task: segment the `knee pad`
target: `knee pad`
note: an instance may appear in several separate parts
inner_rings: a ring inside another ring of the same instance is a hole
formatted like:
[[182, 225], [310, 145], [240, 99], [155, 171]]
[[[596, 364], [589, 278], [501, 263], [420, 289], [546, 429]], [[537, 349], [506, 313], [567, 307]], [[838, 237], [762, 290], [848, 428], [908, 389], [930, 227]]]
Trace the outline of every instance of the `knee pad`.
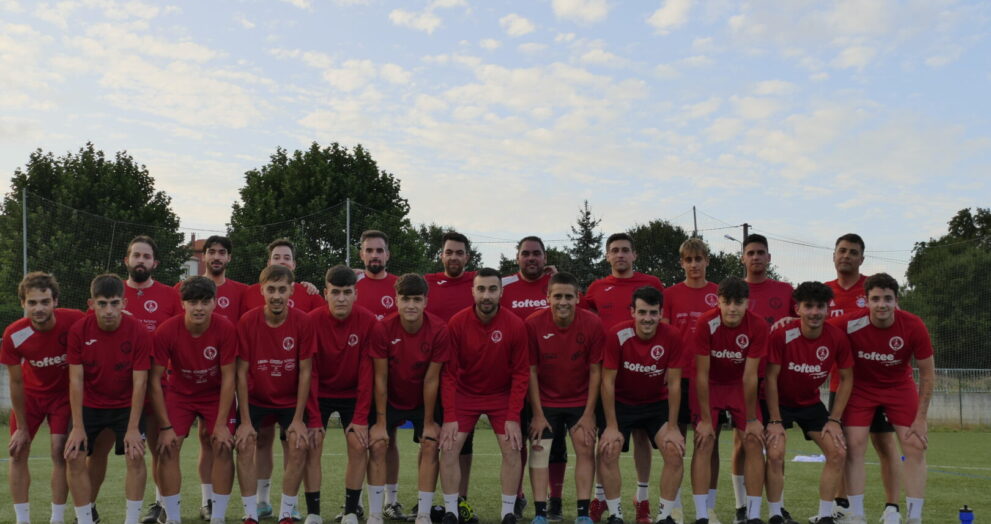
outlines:
[[552, 441], [552, 439], [542, 439], [532, 445], [531, 447], [529, 460], [531, 468], [541, 469], [545, 469], [549, 467], [550, 450]]

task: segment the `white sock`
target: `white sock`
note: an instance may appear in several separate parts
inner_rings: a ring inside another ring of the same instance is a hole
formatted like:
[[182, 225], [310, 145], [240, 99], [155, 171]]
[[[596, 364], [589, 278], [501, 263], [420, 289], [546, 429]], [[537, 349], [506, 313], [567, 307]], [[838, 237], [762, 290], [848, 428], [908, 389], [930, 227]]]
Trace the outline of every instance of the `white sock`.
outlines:
[[611, 515], [614, 515], [619, 518], [622, 518], [621, 498], [616, 498], [614, 499], [607, 499], [606, 501], [608, 509]]
[[828, 517], [832, 516], [834, 504], [834, 500], [820, 500], [819, 507], [818, 517]]
[[156, 486], [155, 493], [155, 501], [161, 505], [162, 501], [163, 501], [162, 496], [160, 489]]
[[207, 506], [212, 497], [213, 493], [213, 484], [201, 484], [201, 506]]
[[636, 501], [644, 501], [649, 499], [649, 483], [638, 482], [637, 487]]
[[701, 519], [708, 519], [707, 495], [693, 495], [694, 502], [696, 511], [696, 520]]
[[747, 500], [746, 505], [747, 509], [748, 519], [759, 519], [761, 515], [761, 510], [762, 498], [759, 496], [747, 496]]
[[681, 488], [679, 487], [676, 493], [676, 496], [674, 500], [673, 508], [678, 508], [682, 507], [681, 492]]
[[51, 503], [51, 522], [62, 522], [66, 519], [64, 517], [66, 506], [66, 504], [59, 504]]
[[138, 524], [140, 517], [141, 507], [142, 509], [143, 500], [126, 500], [126, 507], [125, 524]]
[[27, 503], [13, 504], [14, 510], [16, 517], [16, 522], [30, 523], [30, 502]]
[[214, 493], [212, 496], [212, 514], [211, 518], [225, 519], [226, 513], [230, 498], [230, 494], [226, 494], [226, 495]]
[[381, 485], [376, 486], [374, 485], [368, 485], [369, 509], [369, 515], [380, 516], [383, 510], [383, 502], [385, 487]]
[[848, 495], [849, 507], [851, 514], [855, 516], [864, 516], [864, 495]]
[[[443, 494], [442, 498], [443, 498], [446, 513], [452, 513], [456, 516], [459, 515], [458, 500], [459, 494], [456, 492], [452, 494]], [[422, 508], [418, 508], [418, 510], [422, 510]]]
[[163, 496], [163, 505], [165, 509], [167, 520], [173, 520], [180, 521], [180, 494], [170, 496]]
[[599, 500], [600, 501], [605, 501], [605, 497], [604, 488], [602, 484], [596, 484], [595, 487], [595, 499]]
[[782, 502], [774, 502], [768, 501], [769, 509], [769, 516], [773, 517], [774, 516], [781, 516]]
[[74, 506], [74, 509], [78, 524], [93, 524], [92, 517], [92, 504], [87, 504], [83, 506]]
[[502, 494], [502, 507], [501, 518], [513, 513], [517, 497], [516, 494], [506, 495], [508, 494]]
[[732, 475], [732, 482], [736, 506], [734, 507], [738, 508], [746, 506], [747, 495], [744, 480], [744, 476], [740, 475]]
[[257, 508], [258, 500], [257, 494], [253, 496], [242, 496], [242, 503], [244, 508], [245, 516], [248, 518], [256, 520], [258, 519], [258, 512]]
[[716, 489], [709, 489], [706, 500], [706, 507], [712, 509], [716, 507], [717, 496], [718, 490]]
[[921, 519], [924, 502], [924, 498], [918, 498], [906, 497], [907, 514], [907, 518], [912, 519], [914, 518]]
[[433, 503], [434, 492], [427, 492], [419, 491], [418, 496], [417, 515], [424, 515], [429, 516], [431, 512], [431, 508]]
[[270, 495], [271, 479], [257, 479], [257, 491], [256, 495], [258, 503], [263, 503], [270, 504]]
[[398, 494], [398, 483], [394, 484], [385, 484], [385, 504], [388, 505], [394, 504], [397, 502]]
[[296, 508], [298, 496], [294, 496], [286, 495], [284, 492], [281, 497], [279, 514], [281, 518], [291, 517], [294, 509]]
[[670, 515], [675, 503], [673, 501], [660, 498], [660, 506], [659, 511], [658, 520], [662, 520], [666, 518]]

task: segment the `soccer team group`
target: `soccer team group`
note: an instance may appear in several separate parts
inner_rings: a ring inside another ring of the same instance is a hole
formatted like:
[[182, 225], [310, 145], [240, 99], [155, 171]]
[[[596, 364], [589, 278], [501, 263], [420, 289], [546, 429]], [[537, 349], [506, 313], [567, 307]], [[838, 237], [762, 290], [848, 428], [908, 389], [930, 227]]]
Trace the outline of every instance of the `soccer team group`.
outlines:
[[[575, 457], [576, 523], [622, 523], [620, 457], [632, 444], [638, 480], [634, 501], [636, 523], [685, 523], [681, 493], [688, 434], [692, 435], [690, 474], [696, 524], [717, 523], [718, 436], [723, 425], [733, 427], [734, 522], [760, 524], [765, 493], [771, 524], [795, 522], [783, 505], [786, 429], [796, 425], [825, 455], [812, 523], [864, 523], [865, 452], [869, 439], [878, 451], [887, 499], [881, 522], [901, 522], [900, 490], [906, 493], [905, 523], [921, 523], [926, 477], [927, 411], [934, 383], [933, 349], [921, 319], [898, 308], [898, 282], [887, 274], [861, 275], [865, 242], [853, 233], [838, 238], [834, 252], [836, 280], [792, 285], [768, 278], [770, 255], [765, 236], [748, 235], [741, 251], [746, 278], [728, 277], [718, 284], [705, 280], [709, 254], [702, 239], [687, 239], [678, 252], [686, 280], [665, 289], [658, 278], [635, 271], [636, 250], [629, 235], [610, 235], [605, 252], [612, 273], [583, 289], [575, 277], [547, 265], [543, 241], [527, 236], [517, 246], [518, 273], [503, 278], [496, 270], [465, 271], [471, 248], [466, 236], [448, 231], [440, 254], [442, 273], [389, 275], [388, 236], [370, 229], [360, 239], [361, 270], [339, 265], [328, 269], [322, 289], [294, 278], [294, 244], [281, 238], [268, 245], [268, 265], [250, 287], [225, 277], [234, 250], [228, 238], [213, 235], [201, 245], [205, 272], [170, 287], [151, 278], [159, 262], [155, 240], [142, 235], [131, 240], [125, 257], [128, 279], [105, 273], [92, 279], [88, 313], [58, 307], [59, 287], [54, 275], [38, 272], [26, 274], [17, 291], [27, 315], [4, 330], [0, 359], [9, 368], [11, 397], [10, 486], [17, 523], [30, 523], [28, 458], [33, 437], [47, 418], [52, 442], [51, 522], [62, 524], [69, 492], [78, 524], [100, 522], [95, 503], [112, 449], [126, 462], [126, 522], [180, 522], [180, 449], [193, 428], [200, 447], [201, 518], [215, 524], [225, 522], [236, 472], [246, 524], [274, 516], [280, 524], [322, 523], [320, 503], [325, 428], [336, 412], [347, 444], [342, 522], [406, 520], [418, 523], [496, 522], [496, 515], [476, 516], [467, 501], [474, 427], [485, 414], [500, 447], [501, 523], [517, 523], [528, 504], [522, 493], [523, 469], [529, 465], [535, 524], [563, 520], [562, 495], [570, 439]], [[408, 516], [398, 498], [399, 456], [395, 429], [409, 420], [419, 447], [416, 506]], [[654, 448], [661, 456], [658, 511], [652, 518], [648, 492]], [[276, 443], [281, 447], [282, 493], [276, 513], [269, 498]], [[142, 516], [148, 453], [157, 497]], [[820, 401], [820, 386], [832, 377], [829, 406]], [[439, 475], [443, 510], [433, 504]], [[913, 380], [913, 358], [921, 378]], [[305, 506], [297, 497], [302, 482]]]

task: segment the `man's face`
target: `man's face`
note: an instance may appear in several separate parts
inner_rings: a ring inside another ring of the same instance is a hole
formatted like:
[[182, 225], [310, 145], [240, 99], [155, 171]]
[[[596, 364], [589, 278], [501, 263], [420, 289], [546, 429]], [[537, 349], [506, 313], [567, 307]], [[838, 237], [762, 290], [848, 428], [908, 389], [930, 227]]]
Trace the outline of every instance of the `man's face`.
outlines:
[[446, 240], [443, 246], [440, 258], [443, 265], [445, 274], [450, 277], [457, 277], [462, 274], [466, 266], [469, 256], [466, 247], [464, 243], [452, 240]]
[[418, 322], [422, 319], [427, 303], [427, 297], [423, 295], [397, 295], [397, 309], [403, 320], [407, 322]]
[[897, 307], [897, 298], [893, 290], [884, 288], [875, 287], [868, 291], [867, 297], [869, 313], [872, 322], [878, 322], [885, 323], [891, 320]]
[[615, 240], [608, 246], [606, 258], [609, 264], [614, 272], [623, 273], [630, 271], [636, 259], [636, 252], [633, 250], [631, 242], [626, 240]]
[[335, 286], [327, 282], [324, 295], [328, 303], [329, 309], [334, 318], [343, 319], [349, 316], [355, 303], [357, 297], [357, 293], [354, 286]]
[[661, 307], [659, 304], [655, 305], [651, 305], [639, 298], [635, 300], [634, 304], [631, 308], [631, 313], [635, 322], [635, 329], [638, 337], [645, 339], [651, 337], [656, 333], [657, 327], [661, 317]]
[[497, 310], [502, 294], [501, 278], [493, 276], [486, 277], [475, 277], [473, 284], [472, 292], [475, 304], [478, 311], [485, 315], [493, 314]]
[[686, 278], [694, 280], [705, 279], [706, 275], [706, 271], [709, 261], [705, 254], [694, 252], [687, 252], [681, 257], [680, 262], [681, 266], [685, 273]]
[[289, 307], [288, 304], [289, 299], [293, 293], [294, 288], [293, 283], [285, 279], [276, 280], [265, 282], [261, 284], [261, 291], [266, 305], [271, 313], [278, 315], [285, 311]]
[[131, 245], [128, 255], [125, 259], [125, 265], [130, 279], [138, 283], [142, 283], [148, 280], [159, 263], [154, 258], [153, 250], [150, 245], [142, 242], [138, 242]]
[[89, 306], [93, 310], [100, 328], [106, 330], [114, 330], [119, 326], [127, 300], [120, 296], [110, 297], [97, 296], [88, 300]]
[[539, 242], [529, 240], [522, 243], [518, 249], [517, 260], [520, 272], [526, 279], [531, 281], [539, 279], [543, 275], [546, 262], [546, 255]]
[[823, 326], [825, 320], [828, 316], [828, 304], [823, 302], [804, 301], [796, 305], [796, 313], [805, 327], [812, 329], [817, 329]]
[[204, 262], [211, 275], [216, 276], [224, 275], [226, 269], [231, 260], [231, 255], [224, 246], [218, 243], [214, 243], [207, 247], [204, 253]]
[[212, 297], [208, 299], [203, 299], [183, 300], [183, 305], [185, 313], [185, 321], [187, 325], [198, 326], [204, 326], [208, 324], [212, 314], [216, 306], [216, 300]]
[[276, 246], [270, 253], [268, 261], [268, 266], [277, 265], [281, 265], [295, 271], [296, 265], [292, 250], [289, 246]]
[[574, 318], [576, 309], [579, 299], [577, 291], [573, 285], [567, 284], [556, 283], [549, 286], [548, 291], [548, 304], [556, 321], [569, 321]]
[[857, 274], [864, 261], [864, 254], [861, 249], [859, 244], [843, 240], [836, 245], [833, 255], [833, 260], [836, 271], [841, 274]]
[[718, 306], [720, 310], [722, 322], [729, 327], [735, 327], [741, 323], [747, 310], [748, 303], [748, 299], [730, 299], [723, 296], [718, 296]]
[[771, 259], [770, 254], [764, 244], [757, 242], [752, 242], [744, 246], [742, 261], [746, 269], [748, 275], [761, 275], [766, 272]]
[[384, 270], [389, 259], [389, 252], [384, 238], [366, 238], [361, 246], [360, 257], [367, 271], [373, 274], [379, 274]]
[[32, 324], [36, 327], [42, 326], [50, 322], [53, 318], [54, 310], [58, 305], [57, 300], [52, 298], [52, 290], [47, 288], [43, 290], [36, 288], [28, 288], [25, 294], [25, 297], [21, 304]]

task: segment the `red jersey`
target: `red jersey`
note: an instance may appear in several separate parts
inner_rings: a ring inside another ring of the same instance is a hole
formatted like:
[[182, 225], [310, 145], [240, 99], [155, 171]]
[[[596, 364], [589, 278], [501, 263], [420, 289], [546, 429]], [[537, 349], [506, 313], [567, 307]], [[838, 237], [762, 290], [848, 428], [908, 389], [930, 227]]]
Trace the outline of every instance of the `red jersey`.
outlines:
[[[412, 410], [424, 405], [423, 391], [426, 372], [431, 363], [445, 363], [449, 360], [450, 350], [450, 341], [448, 329], [444, 320], [430, 313], [425, 313], [422, 325], [416, 333], [408, 333], [403, 327], [398, 313], [393, 313], [382, 320], [381, 324], [385, 334], [387, 343], [386, 351], [389, 365], [388, 376], [388, 398], [390, 406], [399, 410]], [[374, 354], [372, 358], [384, 358]]]
[[654, 336], [647, 340], [641, 340], [636, 334], [633, 319], [616, 325], [610, 330], [607, 339], [603, 363], [604, 368], [617, 370], [615, 381], [615, 400], [620, 403], [630, 405], [639, 405], [659, 402], [668, 398], [667, 379], [667, 369], [683, 367], [682, 340], [681, 334], [674, 328], [667, 324], [659, 323]]
[[493, 400], [499, 401], [508, 395], [508, 420], [519, 422], [529, 383], [529, 358], [528, 339], [524, 321], [501, 306], [488, 324], [483, 324], [473, 308], [467, 308], [456, 314], [448, 323], [451, 339], [451, 357], [442, 374], [444, 411], [445, 422], [456, 421], [455, 402], [465, 402], [484, 407], [490, 406]]
[[248, 373], [249, 403], [263, 408], [287, 409], [296, 407], [299, 382], [299, 362], [313, 357], [315, 346], [312, 324], [306, 314], [296, 308], [288, 308], [285, 321], [278, 327], [269, 327], [266, 321], [264, 308], [255, 308], [242, 315], [237, 328], [238, 342], [238, 358], [248, 363]]
[[[306, 313], [321, 306], [325, 306], [326, 302], [321, 294], [310, 294], [305, 286], [297, 282], [293, 284], [294, 291], [288, 301], [289, 307]], [[260, 284], [256, 283], [246, 287], [242, 292], [240, 311], [240, 315], [244, 315], [248, 311], [265, 305], [264, 297], [261, 293], [261, 288]]]
[[535, 312], [548, 307], [547, 295], [548, 285], [550, 278], [550, 274], [545, 274], [535, 281], [528, 281], [519, 273], [502, 278], [503, 295], [501, 301], [501, 306], [513, 312], [522, 319], [526, 319]]
[[841, 329], [830, 324], [825, 325], [820, 336], [814, 339], [807, 338], [802, 334], [799, 320], [795, 320], [770, 334], [767, 362], [780, 365], [778, 381], [779, 405], [790, 407], [800, 407], [813, 405], [820, 402], [819, 388], [834, 365], [844, 370], [853, 367], [853, 361], [849, 341]]
[[878, 328], [871, 323], [868, 310], [862, 310], [830, 321], [845, 331], [849, 337], [854, 361], [854, 387], [874, 390], [913, 382], [911, 359], [921, 360], [934, 356], [928, 329], [918, 316], [901, 310], [894, 311], [895, 322], [887, 328]]
[[560, 328], [553, 322], [553, 315], [550, 309], [544, 309], [530, 315], [525, 321], [530, 342], [529, 349], [530, 366], [537, 366], [541, 404], [545, 407], [584, 407], [587, 401], [589, 385], [589, 372], [591, 365], [602, 363], [605, 337], [601, 321], [595, 314], [579, 308], [571, 325], [566, 328]]
[[[704, 312], [718, 306], [718, 287], [715, 283], [707, 282], [702, 288], [691, 288], [683, 282], [673, 286], [665, 288], [663, 292], [664, 297], [662, 311], [662, 318], [667, 319], [672, 326], [679, 330], [683, 337], [693, 337], [698, 319]], [[695, 377], [695, 358], [686, 359], [682, 377], [691, 379]]]
[[165, 366], [169, 373], [167, 377], [170, 393], [198, 401], [209, 400], [219, 400], [221, 384], [221, 367], [235, 362], [237, 355], [237, 334], [235, 326], [222, 315], [215, 313], [211, 317], [210, 324], [205, 332], [194, 338], [186, 327], [184, 315], [178, 315], [163, 322], [156, 331], [154, 337], [154, 352], [155, 364]]
[[699, 356], [709, 356], [709, 383], [728, 385], [742, 384], [746, 358], [762, 358], [766, 356], [769, 326], [758, 316], [748, 311], [739, 325], [731, 328], [722, 323], [720, 310], [716, 308], [705, 313], [699, 317], [695, 332], [695, 353]]
[[151, 286], [141, 289], [137, 289], [125, 284], [126, 311], [143, 324], [149, 333], [154, 332], [161, 323], [175, 315], [182, 313], [181, 300], [178, 293], [175, 289], [154, 280]]
[[864, 289], [864, 283], [868, 277], [862, 274], [855, 284], [846, 290], [835, 280], [824, 283], [831, 288], [834, 294], [834, 299], [829, 303], [830, 317], [839, 317], [853, 312], [859, 309], [864, 309], [867, 305], [866, 293]]
[[53, 313], [55, 318], [55, 325], [49, 331], [39, 331], [33, 328], [29, 318], [22, 318], [9, 325], [4, 332], [0, 349], [0, 364], [9, 365], [21, 365], [24, 384], [24, 390], [27, 395], [68, 395], [69, 386], [67, 353], [68, 333], [74, 323], [85, 316], [81, 311], [70, 309], [56, 308]]
[[[249, 287], [247, 285], [230, 279], [225, 279], [224, 284], [217, 286], [216, 295], [216, 307], [214, 312], [223, 316], [236, 326], [240, 316], [242, 308], [241, 305], [243, 292]], [[177, 292], [180, 292], [182, 281], [173, 286]]]
[[748, 283], [749, 291], [748, 310], [757, 315], [769, 326], [781, 318], [795, 316], [795, 303], [792, 297], [794, 290], [790, 283], [767, 279], [760, 283]]
[[631, 319], [630, 306], [632, 295], [635, 290], [644, 286], [651, 286], [663, 292], [664, 286], [657, 277], [634, 271], [634, 276], [627, 278], [618, 278], [611, 275], [593, 282], [589, 287], [585, 296], [588, 307], [596, 311], [602, 320], [604, 328], [608, 331], [619, 322], [624, 322]]
[[449, 277], [443, 272], [424, 275], [429, 290], [428, 297], [427, 312], [435, 314], [446, 322], [458, 312], [474, 304], [472, 293], [473, 280], [478, 272], [472, 271], [466, 271], [456, 278]]
[[150, 367], [150, 358], [152, 350], [152, 339], [144, 324], [128, 315], [124, 314], [117, 329], [109, 332], [100, 329], [96, 316], [91, 314], [76, 322], [69, 331], [67, 355], [69, 365], [82, 365], [84, 373], [84, 390], [83, 405], [90, 408], [115, 409], [130, 407], [133, 390], [133, 371], [147, 371]]
[[381, 280], [368, 277], [364, 272], [358, 275], [358, 279], [355, 289], [357, 293], [357, 299], [356, 304], [366, 309], [374, 314], [377, 320], [382, 320], [387, 315], [396, 311], [395, 299], [396, 295], [395, 286], [398, 277], [387, 272]]

